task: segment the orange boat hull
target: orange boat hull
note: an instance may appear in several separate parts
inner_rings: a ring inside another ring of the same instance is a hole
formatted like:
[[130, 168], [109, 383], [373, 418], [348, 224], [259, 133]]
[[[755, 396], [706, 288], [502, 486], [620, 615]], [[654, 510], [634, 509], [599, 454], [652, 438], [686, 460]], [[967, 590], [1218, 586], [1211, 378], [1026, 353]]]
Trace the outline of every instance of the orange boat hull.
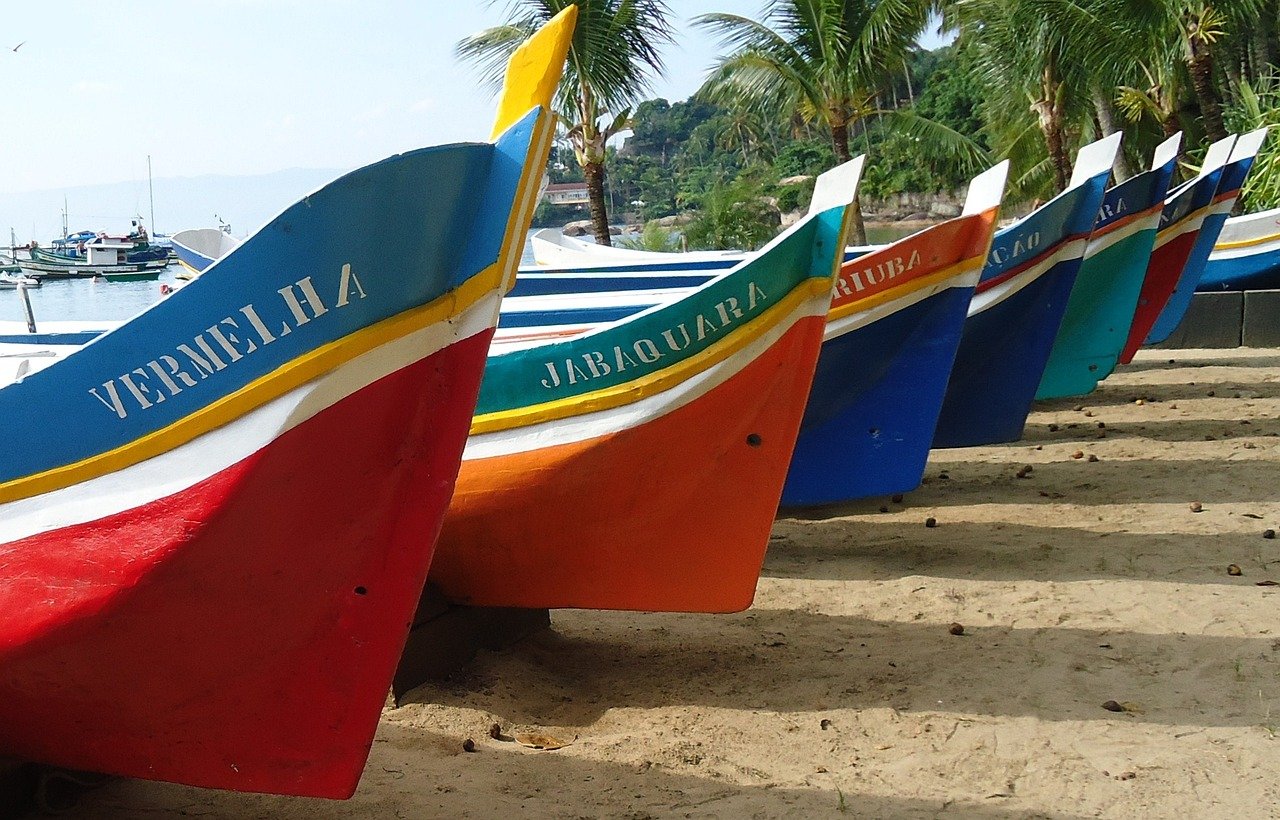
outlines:
[[803, 317], [761, 355], [723, 383], [688, 404], [638, 426], [585, 441], [481, 459], [464, 460], [429, 577], [452, 600], [471, 605], [709, 612], [738, 612], [751, 604], [821, 343], [824, 318]]

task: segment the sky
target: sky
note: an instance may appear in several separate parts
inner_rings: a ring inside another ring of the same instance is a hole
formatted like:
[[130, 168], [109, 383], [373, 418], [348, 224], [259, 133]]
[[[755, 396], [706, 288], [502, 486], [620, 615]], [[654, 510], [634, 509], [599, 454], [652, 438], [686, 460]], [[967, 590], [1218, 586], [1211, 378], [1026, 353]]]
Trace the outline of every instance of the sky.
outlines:
[[[0, 77], [8, 123], [0, 134], [0, 195], [119, 182], [147, 185], [149, 155], [154, 178], [263, 174], [290, 168], [352, 169], [394, 153], [426, 145], [487, 137], [494, 106], [493, 92], [480, 87], [475, 70], [454, 58], [453, 45], [465, 36], [503, 22], [508, 0], [204, 0], [46, 0], [40, 3], [5, 4], [0, 24]], [[695, 14], [718, 11], [758, 16], [763, 0], [668, 0], [678, 40], [664, 51], [666, 74], [654, 80], [652, 95], [684, 100], [697, 89], [719, 50], [715, 41], [687, 24]]]

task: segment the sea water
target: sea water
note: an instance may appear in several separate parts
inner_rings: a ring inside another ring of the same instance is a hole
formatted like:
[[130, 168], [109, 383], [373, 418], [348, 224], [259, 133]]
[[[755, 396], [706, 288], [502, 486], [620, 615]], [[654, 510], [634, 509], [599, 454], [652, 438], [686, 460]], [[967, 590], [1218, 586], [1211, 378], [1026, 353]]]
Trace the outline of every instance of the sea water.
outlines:
[[[121, 321], [129, 319], [163, 298], [162, 285], [173, 285], [176, 273], [183, 269], [175, 262], [162, 272], [159, 280], [113, 283], [98, 279], [47, 280], [39, 287], [28, 290], [37, 327], [41, 321]], [[23, 321], [25, 317], [20, 295], [16, 290], [0, 290], [0, 321]], [[891, 226], [868, 226], [869, 239], [873, 242], [888, 242], [913, 231]], [[528, 231], [520, 264], [535, 265], [529, 238], [535, 231]]]
[[[184, 269], [174, 262], [162, 272], [158, 280], [114, 283], [99, 279], [45, 280], [40, 287], [27, 290], [38, 329], [40, 321], [124, 321], [138, 314], [163, 298], [162, 285], [174, 286], [176, 273]], [[0, 290], [0, 321], [25, 321], [25, 315], [20, 294], [15, 290]], [[526, 241], [521, 265], [530, 265], [534, 263], [530, 244]]]

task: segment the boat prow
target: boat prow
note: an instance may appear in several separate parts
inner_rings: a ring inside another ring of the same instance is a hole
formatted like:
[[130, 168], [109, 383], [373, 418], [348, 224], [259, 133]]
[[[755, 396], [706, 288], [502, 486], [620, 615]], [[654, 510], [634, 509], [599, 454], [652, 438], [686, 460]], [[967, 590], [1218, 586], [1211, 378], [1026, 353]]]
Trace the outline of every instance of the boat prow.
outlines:
[[476, 605], [719, 612], [740, 610], [750, 605], [821, 344], [847, 208], [843, 204], [824, 208], [785, 233], [756, 256], [675, 301], [558, 341], [494, 351], [487, 368], [477, 413], [430, 580], [451, 600]]
[[[410, 151], [345, 175], [287, 209], [189, 286], [41, 371], [25, 373], [0, 389], [0, 413], [51, 421], [26, 430], [26, 445], [0, 452], [0, 755], [69, 768], [219, 788], [327, 797], [349, 797], [362, 771], [458, 468], [501, 298], [520, 256], [513, 238], [525, 235], [553, 131], [548, 104], [571, 33], [575, 11], [569, 9], [516, 56], [528, 78], [509, 77], [497, 141]], [[419, 239], [393, 258], [384, 249], [408, 234]]]

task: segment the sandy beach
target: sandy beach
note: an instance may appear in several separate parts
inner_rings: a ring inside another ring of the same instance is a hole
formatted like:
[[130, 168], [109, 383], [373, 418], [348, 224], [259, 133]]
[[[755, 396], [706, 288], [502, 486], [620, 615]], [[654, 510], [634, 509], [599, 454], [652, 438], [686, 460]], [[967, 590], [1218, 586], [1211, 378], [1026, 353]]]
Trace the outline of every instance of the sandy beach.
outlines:
[[[1178, 351], [1145, 351], [1088, 398], [1039, 403], [1019, 444], [934, 452], [924, 486], [898, 503], [885, 499], [779, 517], [753, 609], [729, 616], [557, 611], [551, 630], [506, 651], [482, 654], [456, 681], [415, 689], [399, 708], [387, 707], [357, 796], [339, 803], [224, 793], [139, 781], [116, 781], [86, 795], [73, 816], [92, 817], [785, 817], [1270, 817], [1280, 812], [1280, 585], [1280, 544], [1263, 530], [1280, 528], [1280, 350]], [[552, 752], [488, 736], [495, 721], [506, 737], [532, 730], [573, 742]]]

